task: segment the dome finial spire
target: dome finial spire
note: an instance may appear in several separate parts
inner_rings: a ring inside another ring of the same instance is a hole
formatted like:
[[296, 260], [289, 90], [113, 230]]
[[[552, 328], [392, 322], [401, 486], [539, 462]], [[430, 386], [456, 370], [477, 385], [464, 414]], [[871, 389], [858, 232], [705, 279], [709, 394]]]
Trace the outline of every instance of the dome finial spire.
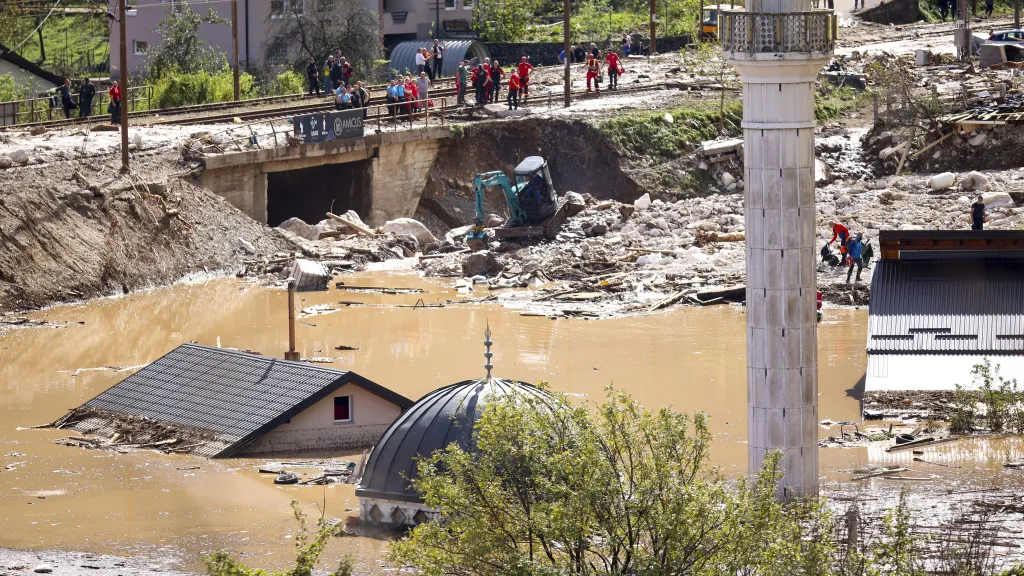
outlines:
[[491, 340], [491, 331], [489, 327], [489, 321], [485, 333], [485, 339], [484, 343], [486, 348], [485, 357], [487, 362], [484, 367], [487, 371], [486, 377], [489, 381], [491, 378], [491, 371], [493, 367], [491, 363], [491, 359], [493, 355], [490, 348], [493, 343]]

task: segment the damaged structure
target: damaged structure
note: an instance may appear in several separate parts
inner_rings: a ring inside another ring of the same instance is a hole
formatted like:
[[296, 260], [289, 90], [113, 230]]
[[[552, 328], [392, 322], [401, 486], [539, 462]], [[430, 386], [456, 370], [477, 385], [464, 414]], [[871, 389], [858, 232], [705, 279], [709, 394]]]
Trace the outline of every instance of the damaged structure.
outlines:
[[882, 258], [877, 264], [872, 280], [868, 330], [868, 362], [865, 386], [866, 392], [898, 390], [952, 390], [959, 384], [970, 387], [972, 368], [986, 359], [999, 366], [1004, 378], [1024, 381], [1024, 268], [1024, 231], [929, 231], [883, 231], [879, 234]]
[[368, 447], [414, 402], [353, 372], [340, 371], [237, 351], [185, 343], [54, 422], [56, 428], [68, 428], [109, 438], [109, 446], [159, 447], [169, 451], [193, 454], [211, 458], [320, 450], [355, 450]]

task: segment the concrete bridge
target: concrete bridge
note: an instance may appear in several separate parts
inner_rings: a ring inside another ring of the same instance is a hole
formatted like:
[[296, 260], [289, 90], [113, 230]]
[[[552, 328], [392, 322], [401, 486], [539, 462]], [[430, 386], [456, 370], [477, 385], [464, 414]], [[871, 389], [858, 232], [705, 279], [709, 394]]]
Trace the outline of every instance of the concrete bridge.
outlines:
[[274, 226], [291, 217], [297, 217], [311, 223], [321, 221], [327, 211], [341, 213], [353, 209], [370, 225], [377, 226], [397, 217], [412, 217], [418, 205], [430, 171], [436, 159], [441, 140], [450, 137], [449, 127], [445, 125], [369, 135], [359, 138], [263, 149], [208, 157], [200, 181], [202, 185], [220, 195], [255, 220]]

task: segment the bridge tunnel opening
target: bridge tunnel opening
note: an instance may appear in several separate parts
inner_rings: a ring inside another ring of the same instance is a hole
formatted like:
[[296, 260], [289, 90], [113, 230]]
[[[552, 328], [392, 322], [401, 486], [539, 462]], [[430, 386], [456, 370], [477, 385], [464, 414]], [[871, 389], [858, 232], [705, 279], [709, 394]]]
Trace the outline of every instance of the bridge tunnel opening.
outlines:
[[363, 220], [369, 216], [370, 208], [372, 173], [372, 159], [325, 165], [267, 174], [267, 224], [273, 227], [292, 217], [297, 217], [310, 224], [315, 224], [323, 219], [328, 211], [339, 215], [353, 209]]

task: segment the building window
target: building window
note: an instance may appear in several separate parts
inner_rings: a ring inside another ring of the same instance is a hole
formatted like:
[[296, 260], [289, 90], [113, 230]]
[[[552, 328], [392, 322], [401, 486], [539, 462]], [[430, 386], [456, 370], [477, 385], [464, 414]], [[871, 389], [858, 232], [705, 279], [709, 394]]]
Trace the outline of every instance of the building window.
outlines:
[[352, 422], [351, 398], [350, 396], [340, 396], [334, 398], [334, 422]]
[[136, 40], [133, 40], [132, 43], [133, 47], [133, 51], [135, 55], [145, 55], [148, 51], [148, 42]]
[[454, 10], [456, 7], [456, 0], [444, 0], [444, 6], [445, 10]]
[[302, 16], [304, 13], [304, 0], [289, 0], [288, 3], [289, 8], [293, 16]]
[[284, 0], [271, 0], [270, 5], [271, 18], [277, 18], [281, 17], [284, 13], [285, 8], [285, 4]]
[[463, 0], [463, 8], [466, 10], [472, 10], [475, 0]]
[[283, 44], [276, 44], [267, 49], [266, 63], [271, 65], [284, 64], [287, 60], [288, 53], [287, 46]]

